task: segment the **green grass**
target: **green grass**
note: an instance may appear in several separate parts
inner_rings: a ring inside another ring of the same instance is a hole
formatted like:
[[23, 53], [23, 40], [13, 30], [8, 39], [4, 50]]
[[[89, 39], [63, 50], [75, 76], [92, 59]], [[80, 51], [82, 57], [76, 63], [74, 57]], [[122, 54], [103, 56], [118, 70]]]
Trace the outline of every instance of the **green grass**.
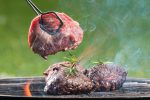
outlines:
[[[96, 60], [100, 59], [104, 61], [111, 61], [121, 65], [128, 70], [128, 75], [131, 77], [141, 77], [150, 78], [150, 70], [149, 66], [150, 58], [150, 27], [150, 0], [43, 0], [33, 0], [39, 7], [43, 11], [48, 11], [52, 10], [66, 13], [72, 17], [79, 22], [81, 26], [84, 30], [84, 39], [82, 43], [76, 50], [72, 51], [76, 56], [82, 58], [81, 62], [86, 68], [90, 67], [89, 60]], [[0, 3], [0, 69], [0, 73], [11, 76], [37, 76], [42, 75], [43, 71], [47, 69], [48, 66], [54, 63], [65, 60], [62, 58], [69, 53], [67, 52], [60, 52], [55, 55], [49, 56], [47, 61], [43, 60], [39, 55], [34, 54], [28, 46], [27, 41], [28, 29], [31, 21], [36, 15], [26, 3], [25, 0], [1, 0]]]

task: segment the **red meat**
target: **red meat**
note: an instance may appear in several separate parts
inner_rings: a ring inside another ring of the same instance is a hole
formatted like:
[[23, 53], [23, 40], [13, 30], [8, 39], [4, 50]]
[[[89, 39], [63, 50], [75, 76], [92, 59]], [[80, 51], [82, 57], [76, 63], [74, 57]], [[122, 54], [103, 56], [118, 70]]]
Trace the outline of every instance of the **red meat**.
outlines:
[[64, 13], [60, 13], [56, 12], [58, 16], [62, 19], [63, 23], [63, 24], [59, 31], [57, 33], [56, 31], [59, 27], [60, 26], [60, 22], [59, 20], [54, 13], [49, 13], [42, 15], [43, 26], [52, 33], [50, 34], [41, 28], [39, 23], [40, 21], [41, 15], [40, 15], [36, 17], [32, 20], [28, 35], [28, 42], [29, 46], [33, 51], [33, 52], [38, 54], [44, 58], [46, 59], [48, 55], [51, 55], [56, 53], [60, 51], [64, 51], [74, 49], [76, 49], [81, 42], [82, 42], [83, 36], [83, 31], [80, 27], [78, 22], [75, 21], [71, 18], [65, 14]]

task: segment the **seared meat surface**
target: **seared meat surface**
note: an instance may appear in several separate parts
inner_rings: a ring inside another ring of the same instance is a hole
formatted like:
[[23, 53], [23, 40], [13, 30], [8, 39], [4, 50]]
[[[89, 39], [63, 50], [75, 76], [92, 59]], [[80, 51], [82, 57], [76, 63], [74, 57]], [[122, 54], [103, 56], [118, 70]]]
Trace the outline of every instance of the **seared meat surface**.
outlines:
[[45, 92], [51, 95], [57, 95], [76, 94], [80, 94], [89, 93], [92, 91], [100, 91], [98, 92], [107, 91], [111, 91], [116, 90], [121, 88], [126, 79], [127, 74], [126, 70], [122, 68], [122, 67], [115, 64], [99, 64], [90, 68], [85, 70], [81, 65], [77, 64], [73, 67], [75, 67], [77, 71], [75, 75], [68, 75], [66, 72], [69, 67], [73, 63], [71, 63], [67, 61], [66, 62], [62, 62], [51, 65], [44, 73], [45, 77], [46, 85], [44, 89]]
[[112, 91], [120, 88], [120, 86], [121, 88], [126, 79], [127, 73], [122, 67], [114, 64], [99, 64], [85, 71], [84, 74], [88, 77], [94, 82], [95, 86], [95, 91]]
[[52, 95], [60, 95], [64, 94], [62, 95], [71, 94], [77, 94], [90, 93], [93, 89], [94, 84], [93, 83], [90, 79], [81, 72], [83, 69], [83, 67], [82, 66], [77, 64], [76, 66], [75, 64], [75, 66], [77, 70], [76, 74], [74, 75], [70, 75], [66, 73], [67, 70], [71, 63], [69, 62], [60, 62], [62, 63], [58, 63], [51, 66], [44, 72], [46, 83], [46, 85], [44, 89], [45, 92]]
[[[28, 36], [28, 42], [29, 46], [33, 51], [33, 52], [38, 54], [44, 58], [46, 59], [48, 55], [51, 55], [56, 53], [60, 51], [64, 51], [74, 49], [76, 49], [81, 42], [82, 42], [83, 36], [83, 31], [79, 25], [79, 23], [75, 21], [70, 17], [67, 15], [63, 13], [60, 13], [56, 12], [56, 13], [61, 19], [63, 23], [63, 24], [60, 28], [60, 21], [55, 14], [51, 13], [49, 13], [42, 15], [42, 26], [40, 26], [40, 21], [41, 15], [39, 15], [32, 20], [29, 31]], [[45, 29], [45, 30], [41, 28], [44, 27]]]

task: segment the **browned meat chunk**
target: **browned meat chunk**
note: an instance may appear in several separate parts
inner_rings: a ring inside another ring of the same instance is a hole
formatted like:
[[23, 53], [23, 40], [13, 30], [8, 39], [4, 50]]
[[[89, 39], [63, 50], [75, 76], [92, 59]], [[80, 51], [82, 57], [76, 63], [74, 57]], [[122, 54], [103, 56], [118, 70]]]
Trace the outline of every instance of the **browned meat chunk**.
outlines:
[[77, 71], [75, 75], [68, 75], [66, 72], [68, 68], [67, 66], [71, 64], [70, 62], [60, 62], [62, 63], [58, 63], [51, 66], [44, 72], [46, 83], [46, 85], [44, 89], [45, 92], [52, 95], [60, 95], [65, 94], [63, 95], [70, 94], [77, 94], [90, 93], [93, 89], [94, 84], [93, 83], [91, 80], [82, 73], [80, 71], [84, 70], [83, 69], [82, 66], [78, 65], [75, 66]]
[[113, 64], [98, 64], [98, 65], [93, 67], [89, 69], [84, 72], [85, 74], [86, 75], [94, 82], [95, 86], [95, 90], [98, 91], [112, 91], [120, 88], [120, 86], [121, 88], [126, 79], [127, 73], [123, 68], [117, 65]]

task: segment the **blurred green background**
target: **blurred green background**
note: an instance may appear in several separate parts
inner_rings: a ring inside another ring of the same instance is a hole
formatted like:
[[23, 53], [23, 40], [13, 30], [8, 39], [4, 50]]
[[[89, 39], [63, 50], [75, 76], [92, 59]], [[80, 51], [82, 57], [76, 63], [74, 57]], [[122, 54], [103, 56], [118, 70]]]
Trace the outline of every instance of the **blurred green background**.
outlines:
[[[150, 78], [150, 16], [150, 0], [32, 0], [42, 11], [54, 11], [63, 12], [67, 14], [80, 23], [81, 26], [84, 30], [84, 39], [81, 45], [75, 50], [70, 52], [82, 58], [81, 63], [87, 68], [91, 66], [90, 61], [93, 60], [111, 61], [121, 65], [128, 71], [128, 77], [139, 77]], [[44, 70], [51, 64], [61, 61], [63, 61], [63, 57], [69, 53], [67, 52], [60, 52], [55, 55], [49, 56], [47, 61], [46, 61], [36, 54], [34, 54], [28, 46], [27, 41], [28, 31], [31, 21], [36, 15], [32, 10], [27, 4], [25, 0], [0, 0], [0, 77], [13, 76], [41, 76]]]

